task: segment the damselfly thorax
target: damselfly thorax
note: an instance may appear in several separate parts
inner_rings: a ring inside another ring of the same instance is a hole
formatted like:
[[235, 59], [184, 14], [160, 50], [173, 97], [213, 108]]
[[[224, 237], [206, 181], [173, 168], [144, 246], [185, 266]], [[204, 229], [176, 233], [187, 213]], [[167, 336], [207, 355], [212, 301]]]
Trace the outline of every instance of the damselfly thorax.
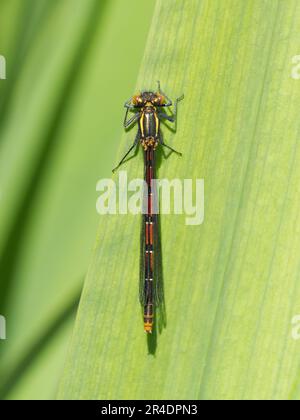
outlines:
[[[161, 92], [159, 83], [158, 88], [158, 92], [143, 92], [130, 98], [125, 104], [126, 112], [124, 123], [124, 127], [128, 128], [138, 121], [138, 131], [134, 143], [114, 171], [122, 165], [132, 150], [140, 144], [144, 150], [144, 177], [147, 187], [147, 201], [146, 210], [143, 216], [141, 236], [141, 253], [140, 300], [143, 310], [144, 331], [148, 333], [152, 333], [155, 313], [155, 310], [162, 301], [162, 280], [160, 274], [161, 270], [160, 251], [160, 241], [158, 212], [154, 210], [156, 207], [155, 198], [156, 194], [154, 181], [156, 172], [155, 161], [156, 150], [158, 146], [165, 147], [174, 152], [180, 155], [180, 153], [164, 143], [160, 129], [160, 121], [165, 120], [176, 123], [177, 105], [183, 96], [176, 100], [173, 115], [173, 117], [163, 112], [163, 108], [173, 106], [172, 102], [166, 95]], [[128, 119], [128, 112], [134, 111], [134, 115]]]
[[153, 137], [148, 137], [144, 138], [141, 138], [141, 143], [145, 151], [146, 151], [150, 148], [154, 149], [152, 150], [156, 150], [156, 149], [159, 143], [158, 144], [158, 140]]

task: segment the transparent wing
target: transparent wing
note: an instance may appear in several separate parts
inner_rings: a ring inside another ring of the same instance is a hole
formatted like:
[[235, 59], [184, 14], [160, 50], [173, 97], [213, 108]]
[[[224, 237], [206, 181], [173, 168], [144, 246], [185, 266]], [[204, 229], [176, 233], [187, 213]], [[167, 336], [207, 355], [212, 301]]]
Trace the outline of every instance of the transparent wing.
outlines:
[[142, 306], [145, 304], [145, 247], [146, 223], [146, 219], [145, 215], [142, 215], [141, 229], [140, 238], [140, 245], [141, 243], [140, 250], [140, 273], [139, 292], [139, 296], [140, 302]]

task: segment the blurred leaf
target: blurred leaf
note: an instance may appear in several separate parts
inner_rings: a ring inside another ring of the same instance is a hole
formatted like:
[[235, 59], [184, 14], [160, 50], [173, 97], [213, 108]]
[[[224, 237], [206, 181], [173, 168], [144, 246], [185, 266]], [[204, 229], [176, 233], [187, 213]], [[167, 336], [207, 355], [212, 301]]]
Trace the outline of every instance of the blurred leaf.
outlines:
[[[161, 163], [159, 178], [204, 178], [206, 187], [206, 219], [202, 226], [185, 226], [185, 216], [162, 216], [163, 263], [167, 320], [167, 328], [147, 339], [142, 330], [142, 319], [138, 301], [139, 241], [139, 217], [131, 215], [103, 217], [93, 258], [86, 281], [71, 347], [60, 389], [59, 399], [267, 399], [299, 398], [299, 344], [291, 339], [291, 318], [299, 312], [299, 244], [300, 176], [299, 121], [300, 90], [298, 82], [291, 78], [291, 57], [299, 52], [299, 33], [300, 3], [295, 0], [243, 0], [158, 0], [145, 57], [138, 81], [138, 87], [155, 88], [155, 82], [159, 77], [164, 91], [174, 98], [185, 92], [185, 99], [179, 110], [178, 132], [175, 136], [165, 129], [165, 141], [184, 152], [182, 160], [173, 155]], [[132, 179], [143, 174], [142, 161], [140, 157], [125, 164]], [[123, 140], [118, 156], [132, 143], [135, 134], [131, 132]]]
[[57, 4], [57, 0], [50, 2], [47, 0], [25, 0], [27, 1], [14, 0], [8, 1], [2, 0], [0, 2], [1, 11], [0, 22], [0, 50], [2, 55], [5, 51], [5, 57], [7, 61], [7, 79], [5, 83], [1, 83], [0, 88], [1, 95], [0, 100], [0, 121], [5, 119], [5, 117], [10, 108], [10, 101], [14, 89], [14, 85], [22, 69], [24, 61], [34, 39], [39, 33], [40, 28], [48, 17], [50, 11]]
[[70, 332], [73, 326], [75, 314], [77, 309], [81, 288], [70, 297], [69, 302], [65, 298], [64, 306], [60, 311], [59, 307], [55, 314], [51, 314], [53, 318], [48, 320], [47, 326], [38, 337], [36, 342], [32, 341], [28, 348], [24, 347], [20, 355], [20, 359], [16, 362], [13, 369], [9, 371], [7, 376], [2, 375], [0, 392], [2, 396], [11, 399], [48, 399], [56, 394], [58, 379], [65, 360], [66, 351], [70, 336]]
[[[122, 0], [78, 0], [50, 1], [30, 0], [33, 8], [28, 22], [23, 26], [27, 39], [21, 66], [13, 75], [16, 79], [6, 97], [5, 115], [0, 122], [0, 180], [1, 202], [0, 237], [0, 313], [7, 317], [8, 341], [0, 343], [0, 387], [8, 398], [32, 398], [53, 397], [53, 384], [57, 379], [62, 361], [61, 355], [69, 339], [71, 322], [65, 321], [64, 334], [52, 335], [41, 349], [42, 355], [29, 353], [51, 327], [58, 314], [65, 312], [67, 304], [82, 285], [82, 277], [86, 271], [98, 218], [95, 208], [97, 179], [110, 174], [122, 125], [122, 101], [131, 91], [142, 56], [154, 4], [143, 4], [137, 0], [132, 0], [132, 9]], [[44, 354], [49, 354], [48, 348], [56, 347], [57, 356], [48, 359]], [[19, 369], [25, 356], [32, 359], [25, 369]], [[12, 24], [17, 29], [20, 15], [18, 11]], [[47, 377], [50, 365], [53, 376]]]
[[71, 330], [73, 326], [74, 320], [72, 316], [55, 334], [43, 349], [36, 354], [30, 365], [30, 369], [26, 369], [13, 386], [9, 395], [9, 400], [47, 400], [53, 397], [57, 391], [58, 383], [61, 371], [65, 362], [65, 358]]

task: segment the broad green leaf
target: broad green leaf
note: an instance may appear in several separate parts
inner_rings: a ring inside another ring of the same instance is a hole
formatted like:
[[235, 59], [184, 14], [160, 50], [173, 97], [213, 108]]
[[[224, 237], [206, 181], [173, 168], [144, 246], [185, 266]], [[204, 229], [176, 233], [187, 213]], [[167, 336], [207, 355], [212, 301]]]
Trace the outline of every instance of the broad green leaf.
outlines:
[[[185, 226], [185, 215], [162, 215], [163, 264], [167, 321], [166, 328], [149, 338], [143, 333], [141, 312], [138, 301], [139, 253], [139, 217], [131, 215], [103, 216], [93, 257], [86, 280], [70, 351], [59, 393], [61, 399], [298, 399], [300, 390], [299, 377], [299, 342], [292, 339], [292, 317], [300, 312], [299, 253], [300, 167], [299, 128], [300, 82], [292, 78], [292, 57], [299, 54], [299, 31], [300, 5], [297, 0], [226, 0], [158, 0], [137, 87], [155, 88], [156, 79], [161, 79], [163, 90], [174, 98], [184, 92], [185, 100], [180, 104], [177, 135], [164, 130], [165, 141], [185, 153], [182, 159], [172, 154], [168, 160], [161, 158], [159, 178], [205, 179], [205, 220], [202, 226]], [[140, 156], [124, 165], [130, 179], [143, 175], [142, 160]], [[134, 131], [123, 137], [116, 161], [134, 140]]]
[[[6, 315], [8, 340], [0, 343], [0, 398], [54, 398], [55, 387], [64, 358], [63, 354], [69, 340], [72, 326], [71, 322], [65, 322], [63, 335], [59, 330], [37, 351], [32, 351], [51, 327], [59, 314], [63, 314], [75, 294], [77, 298], [88, 263], [99, 217], [95, 211], [97, 179], [111, 174], [112, 161], [122, 129], [122, 101], [134, 84], [142, 56], [154, 4], [143, 4], [137, 0], [132, 1], [132, 10], [124, 1], [74, 0], [52, 1], [30, 0], [32, 11], [29, 17], [24, 12], [23, 7], [13, 15], [12, 25], [23, 42], [21, 50], [11, 53], [9, 77], [4, 83], [3, 105], [4, 115], [0, 117], [0, 179], [1, 201], [0, 236], [0, 313]], [[11, 67], [21, 56], [22, 60], [18, 68]], [[18, 25], [19, 19], [23, 24], [24, 36]], [[1, 52], [8, 56], [8, 47]], [[135, 30], [140, 34], [137, 40]], [[130, 27], [134, 23], [135, 31]]]

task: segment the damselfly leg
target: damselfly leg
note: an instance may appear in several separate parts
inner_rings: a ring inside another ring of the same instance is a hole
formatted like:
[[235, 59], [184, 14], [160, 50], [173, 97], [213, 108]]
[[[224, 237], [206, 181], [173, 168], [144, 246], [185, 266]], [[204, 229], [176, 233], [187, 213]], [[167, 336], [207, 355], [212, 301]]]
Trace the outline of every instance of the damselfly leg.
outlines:
[[116, 167], [111, 171], [114, 173], [115, 173], [126, 160], [127, 158], [134, 149], [137, 148], [139, 141], [139, 133], [137, 133], [135, 140], [133, 144], [129, 149], [127, 152]]

